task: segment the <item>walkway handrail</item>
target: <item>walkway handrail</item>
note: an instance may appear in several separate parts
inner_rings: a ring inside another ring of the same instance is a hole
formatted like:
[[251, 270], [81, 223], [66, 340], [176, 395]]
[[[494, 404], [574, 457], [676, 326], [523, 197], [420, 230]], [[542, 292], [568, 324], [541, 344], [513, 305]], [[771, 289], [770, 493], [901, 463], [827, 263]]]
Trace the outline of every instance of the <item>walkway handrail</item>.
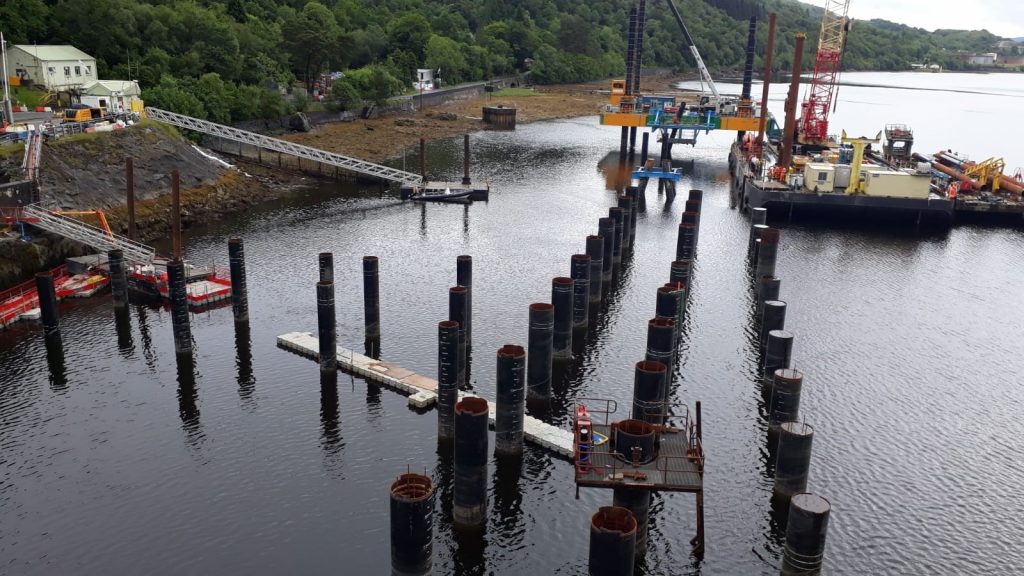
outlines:
[[420, 175], [358, 159], [263, 135], [151, 107], [146, 107], [146, 116], [153, 120], [178, 127], [273, 151], [311, 160], [350, 171], [412, 186], [418, 185], [423, 181]]
[[97, 250], [108, 251], [114, 249], [119, 249], [123, 251], [125, 259], [129, 261], [147, 263], [152, 261], [155, 256], [155, 249], [146, 245], [115, 234], [110, 235], [104, 230], [90, 225], [76, 219], [52, 213], [40, 204], [34, 204], [23, 207], [22, 216], [37, 219], [32, 225], [42, 229], [88, 245]]

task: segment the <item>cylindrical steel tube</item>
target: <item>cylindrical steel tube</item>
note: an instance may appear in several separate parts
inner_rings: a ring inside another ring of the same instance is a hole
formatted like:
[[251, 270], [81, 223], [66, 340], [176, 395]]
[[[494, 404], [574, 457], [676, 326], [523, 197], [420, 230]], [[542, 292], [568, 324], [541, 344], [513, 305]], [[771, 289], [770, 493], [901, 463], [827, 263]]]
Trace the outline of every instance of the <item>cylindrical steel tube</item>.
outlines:
[[628, 186], [625, 190], [625, 195], [632, 200], [631, 211], [630, 243], [631, 247], [634, 245], [638, 218], [638, 214], [642, 208], [642, 197], [640, 188], [636, 186]]
[[695, 250], [695, 239], [696, 229], [694, 224], [690, 222], [684, 222], [679, 225], [678, 229], [676, 255], [675, 260], [679, 261], [684, 260], [693, 261]]
[[554, 308], [553, 345], [553, 358], [557, 360], [571, 360], [572, 352], [573, 299], [574, 283], [573, 278], [563, 277], [555, 277], [552, 282], [552, 304]]
[[433, 524], [435, 493], [431, 478], [425, 475], [413, 473], [408, 473], [400, 476], [390, 487], [390, 529], [392, 572], [393, 576], [409, 576], [430, 574], [432, 567], [432, 558]]
[[[667, 289], [674, 293], [676, 314], [675, 318], [677, 333], [681, 331], [685, 317], [685, 312], [686, 292], [684, 284], [680, 283], [668, 283], [661, 287]], [[662, 305], [667, 306], [667, 302]], [[668, 298], [671, 299], [670, 295]]]
[[231, 285], [232, 305], [235, 322], [248, 322], [247, 288], [244, 247], [243, 240], [239, 238], [233, 238], [228, 241], [229, 262]]
[[686, 200], [684, 215], [682, 222], [687, 222], [686, 215], [689, 214], [693, 214], [695, 228], [694, 241], [695, 251], [697, 246], [699, 243], [699, 233], [701, 208], [702, 200], [694, 198]]
[[617, 197], [617, 205], [623, 212], [623, 251], [627, 252], [632, 249], [632, 239], [634, 235], [632, 230], [633, 214], [633, 200], [625, 195]]
[[750, 211], [750, 222], [751, 226], [758, 225], [765, 225], [767, 220], [767, 209], [762, 207], [757, 208], [752, 208]]
[[172, 330], [177, 354], [189, 354], [192, 349], [192, 340], [189, 322], [189, 309], [187, 297], [186, 276], [185, 266], [182, 261], [177, 259], [167, 263], [168, 288], [171, 305]]
[[529, 317], [527, 382], [528, 393], [531, 397], [546, 398], [550, 395], [552, 372], [553, 337], [554, 317], [554, 305], [546, 303], [534, 303], [529, 306]]
[[762, 379], [768, 379], [769, 383], [774, 376], [776, 370], [790, 367], [794, 334], [785, 330], [773, 330], [768, 333], [768, 337], [765, 349], [764, 359], [762, 367]]
[[763, 306], [765, 301], [772, 300], [779, 300], [781, 285], [781, 280], [773, 276], [762, 276], [758, 286], [758, 293], [756, 305], [756, 312], [759, 318], [763, 311]]
[[656, 318], [665, 319], [669, 319], [675, 321], [678, 317], [679, 302], [678, 299], [679, 295], [677, 290], [673, 287], [669, 286], [662, 286], [657, 289], [656, 304]]
[[364, 312], [365, 338], [369, 340], [380, 338], [380, 313], [379, 290], [379, 262], [377, 256], [364, 256], [363, 261]]
[[761, 241], [757, 256], [757, 263], [755, 273], [758, 278], [764, 276], [775, 276], [777, 254], [780, 237], [780, 233], [778, 229], [770, 228], [761, 231], [760, 239]]
[[468, 358], [468, 346], [465, 325], [468, 306], [468, 289], [463, 286], [454, 286], [449, 289], [449, 320], [459, 323], [459, 349], [458, 372], [458, 385], [459, 389], [464, 389], [466, 385], [466, 369]]
[[774, 330], [783, 330], [785, 327], [785, 320], [787, 304], [784, 301], [774, 300], [764, 301], [760, 330], [760, 347], [763, 351], [767, 344], [768, 334]]
[[593, 235], [587, 236], [587, 254], [590, 258], [589, 295], [589, 303], [593, 305], [599, 303], [602, 298], [603, 276], [604, 239], [601, 236]]
[[334, 293], [334, 283], [330, 281], [319, 281], [316, 286], [318, 319], [319, 356], [320, 370], [334, 371], [337, 367], [337, 348], [336, 319]]
[[785, 422], [794, 422], [798, 420], [802, 386], [803, 374], [796, 369], [779, 369], [774, 372], [768, 403], [768, 437], [769, 447], [778, 446], [778, 435], [780, 426]]
[[676, 260], [671, 263], [670, 276], [669, 283], [682, 283], [686, 286], [688, 286], [690, 280], [692, 261], [688, 260]]
[[454, 489], [453, 508], [453, 517], [455, 524], [466, 526], [480, 526], [486, 521], [486, 512], [488, 448], [488, 403], [481, 397], [465, 397], [455, 405]]
[[472, 265], [472, 256], [468, 255], [457, 255], [456, 285], [465, 287], [467, 291], [466, 299], [465, 330], [467, 346], [472, 342]]
[[574, 330], [585, 330], [588, 324], [590, 291], [590, 274], [591, 266], [590, 257], [585, 254], [576, 254], [571, 256], [571, 277], [574, 281], [573, 288], [573, 318], [572, 322]]
[[319, 280], [321, 281], [334, 282], [333, 265], [333, 253], [329, 252], [322, 252], [318, 255], [319, 275]]
[[462, 184], [467, 186], [471, 184], [470, 173], [470, 138], [469, 134], [465, 134], [464, 137], [463, 164], [464, 172], [462, 182]]
[[588, 563], [588, 576], [632, 576], [634, 571], [637, 525], [636, 520], [628, 509], [620, 507], [602, 507], [592, 517], [590, 531], [590, 543]]
[[671, 387], [676, 332], [675, 321], [671, 319], [655, 318], [649, 321], [648, 326], [645, 360], [661, 362], [667, 367], [666, 380], [666, 390]]
[[768, 230], [768, 226], [764, 224], [753, 224], [750, 229], [750, 233], [748, 250], [748, 254], [754, 261], [756, 270], [756, 263], [759, 241], [764, 230]]
[[54, 285], [54, 279], [52, 273], [48, 272], [40, 272], [35, 275], [35, 280], [42, 323], [44, 328], [44, 334], [47, 336], [58, 334], [60, 329], [59, 322], [58, 303]]
[[623, 209], [616, 206], [609, 209], [609, 217], [614, 221], [614, 232], [612, 252], [613, 264], [614, 269], [618, 269], [621, 263], [623, 252], [624, 213]]
[[426, 161], [425, 142], [425, 138], [419, 138], [419, 161], [420, 175], [422, 180], [426, 182]]
[[171, 207], [172, 241], [172, 255], [174, 260], [181, 260], [183, 257], [183, 247], [181, 231], [181, 207], [179, 170], [173, 169], [171, 175], [172, 198]]
[[636, 522], [636, 538], [635, 549], [637, 553], [642, 554], [647, 550], [647, 532], [651, 495], [650, 491], [624, 488], [613, 488], [613, 506], [624, 508], [631, 512]]
[[653, 361], [641, 361], [636, 363], [635, 369], [632, 418], [636, 420], [642, 420], [651, 424], [660, 425], [664, 423], [666, 408], [665, 404], [667, 375], [667, 366], [661, 362]]
[[497, 353], [496, 407], [495, 416], [495, 453], [503, 455], [521, 454], [523, 450], [523, 434], [525, 391], [525, 376], [526, 352], [520, 345], [504, 345]]
[[602, 281], [603, 283], [603, 290], [610, 291], [614, 260], [615, 226], [614, 218], [599, 218], [599, 234], [603, 239]]
[[457, 401], [458, 392], [459, 328], [458, 322], [446, 320], [438, 323], [438, 396], [437, 401], [438, 423], [438, 440], [451, 440], [454, 436], [454, 408]]
[[115, 308], [122, 308], [127, 306], [128, 302], [127, 279], [123, 251], [119, 249], [108, 250], [108, 262], [112, 297]]
[[823, 562], [830, 511], [829, 500], [813, 494], [804, 493], [793, 496], [790, 502], [781, 576], [820, 574]]
[[806, 490], [813, 442], [814, 430], [809, 424], [793, 421], [780, 423], [775, 465], [775, 476], [773, 492], [773, 496], [777, 498], [789, 498]]

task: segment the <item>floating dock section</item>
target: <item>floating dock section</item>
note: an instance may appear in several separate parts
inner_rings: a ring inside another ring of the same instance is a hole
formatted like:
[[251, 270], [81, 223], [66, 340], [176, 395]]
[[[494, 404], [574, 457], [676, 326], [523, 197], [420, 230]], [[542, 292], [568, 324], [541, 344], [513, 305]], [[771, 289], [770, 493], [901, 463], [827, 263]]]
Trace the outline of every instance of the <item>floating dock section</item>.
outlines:
[[[438, 386], [437, 380], [423, 376], [391, 363], [377, 360], [342, 347], [337, 346], [337, 361], [340, 368], [402, 393], [409, 394], [409, 404], [418, 408], [426, 408], [436, 403]], [[571, 432], [543, 422], [529, 416], [524, 417], [524, 436], [526, 440], [566, 458], [573, 458], [573, 436]], [[278, 346], [309, 358], [317, 358], [319, 342], [317, 337], [307, 332], [292, 332], [278, 336], [277, 341]], [[488, 401], [488, 418], [491, 425], [495, 423], [496, 407], [494, 402]], [[468, 395], [460, 391], [459, 400]]]

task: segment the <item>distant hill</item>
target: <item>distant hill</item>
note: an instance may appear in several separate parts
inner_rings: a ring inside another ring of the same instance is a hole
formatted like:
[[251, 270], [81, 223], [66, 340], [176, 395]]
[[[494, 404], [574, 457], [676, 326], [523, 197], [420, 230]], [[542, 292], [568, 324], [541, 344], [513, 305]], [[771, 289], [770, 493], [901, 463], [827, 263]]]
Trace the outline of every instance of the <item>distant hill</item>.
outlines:
[[[340, 109], [358, 106], [362, 100], [382, 101], [409, 88], [418, 68], [443, 69], [443, 81], [449, 84], [508, 75], [528, 69], [537, 83], [565, 83], [606, 78], [624, 73], [629, 9], [637, 0], [289, 0], [0, 0], [0, 19], [8, 41], [17, 44], [71, 44], [95, 57], [98, 75], [107, 79], [139, 79], [146, 103], [222, 123], [281, 116], [288, 104], [266, 86], [291, 86], [303, 81], [308, 89], [323, 88], [322, 72], [346, 72], [328, 104]], [[759, 17], [756, 69], [761, 70], [769, 11], [779, 14], [775, 65], [780, 71], [791, 68], [795, 33], [807, 32], [803, 67], [813, 68], [822, 8], [792, 0], [674, 0], [706, 64], [716, 72], [743, 68], [748, 17]], [[842, 63], [845, 70], [906, 70], [913, 63], [938, 64], [949, 70], [966, 66], [956, 51], [987, 52], [1001, 39], [986, 31], [927, 30], [881, 20], [855, 20]], [[671, 13], [662, 1], [648, 1], [643, 65], [692, 71], [695, 64]], [[301, 93], [294, 105], [301, 110], [310, 103]]]
[[1018, 38], [1013, 38], [1014, 41], [1020, 43], [1024, 43], [1024, 37], [1016, 37]]

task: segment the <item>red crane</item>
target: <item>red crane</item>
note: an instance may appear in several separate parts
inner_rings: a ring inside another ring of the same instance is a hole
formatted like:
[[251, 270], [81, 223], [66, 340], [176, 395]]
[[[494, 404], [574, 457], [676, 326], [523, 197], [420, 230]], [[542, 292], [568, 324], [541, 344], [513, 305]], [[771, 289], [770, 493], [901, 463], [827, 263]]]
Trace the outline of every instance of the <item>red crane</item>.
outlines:
[[818, 46], [811, 85], [807, 99], [802, 104], [802, 116], [800, 128], [800, 138], [803, 143], [826, 144], [828, 137], [828, 116], [832, 104], [849, 24], [847, 16], [850, 0], [826, 0], [821, 26]]

